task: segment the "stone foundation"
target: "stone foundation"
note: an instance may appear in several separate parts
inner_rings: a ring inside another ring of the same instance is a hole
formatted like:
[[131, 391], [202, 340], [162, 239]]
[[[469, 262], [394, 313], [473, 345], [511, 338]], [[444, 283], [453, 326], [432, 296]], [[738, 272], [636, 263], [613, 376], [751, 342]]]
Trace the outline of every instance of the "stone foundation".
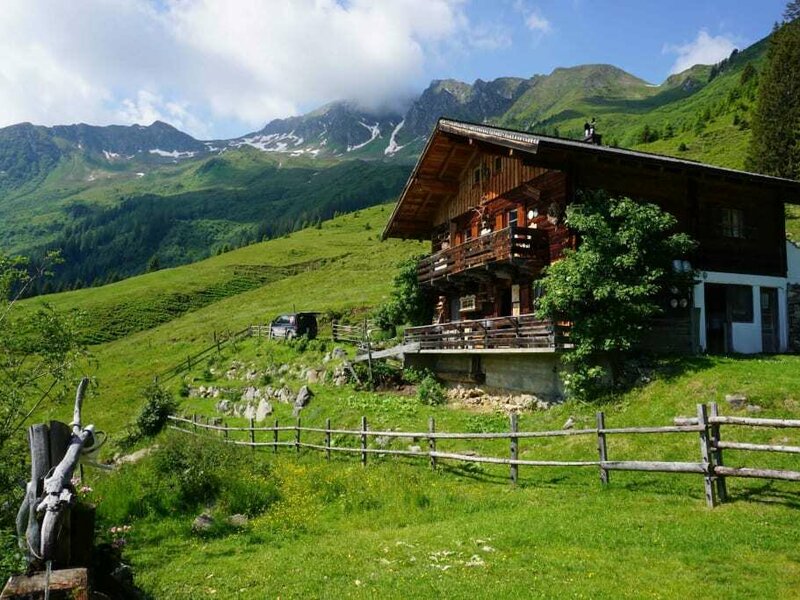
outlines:
[[476, 353], [465, 354], [450, 353], [432, 354], [422, 353], [405, 355], [405, 366], [430, 369], [441, 379], [450, 384], [465, 386], [478, 386], [489, 392], [532, 394], [548, 402], [558, 402], [564, 399], [564, 387], [560, 376], [562, 369], [559, 353]]
[[800, 353], [800, 284], [788, 284], [787, 289], [788, 317], [788, 348], [789, 352]]

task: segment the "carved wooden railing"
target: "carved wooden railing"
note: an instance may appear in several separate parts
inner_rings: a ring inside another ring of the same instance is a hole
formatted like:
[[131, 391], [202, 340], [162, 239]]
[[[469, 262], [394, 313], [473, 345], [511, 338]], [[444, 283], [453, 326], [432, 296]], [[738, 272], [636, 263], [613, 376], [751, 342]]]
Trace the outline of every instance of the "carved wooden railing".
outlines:
[[404, 333], [404, 344], [419, 344], [420, 350], [460, 350], [503, 349], [544, 349], [559, 350], [569, 347], [569, 333], [568, 326], [551, 321], [538, 319], [533, 315], [523, 315], [515, 317], [505, 317], [459, 321], [426, 326], [407, 328]]
[[418, 279], [421, 285], [428, 285], [439, 279], [496, 262], [535, 262], [540, 269], [549, 262], [549, 245], [547, 232], [541, 230], [512, 226], [474, 238], [456, 246], [438, 252], [422, 259], [418, 266]]

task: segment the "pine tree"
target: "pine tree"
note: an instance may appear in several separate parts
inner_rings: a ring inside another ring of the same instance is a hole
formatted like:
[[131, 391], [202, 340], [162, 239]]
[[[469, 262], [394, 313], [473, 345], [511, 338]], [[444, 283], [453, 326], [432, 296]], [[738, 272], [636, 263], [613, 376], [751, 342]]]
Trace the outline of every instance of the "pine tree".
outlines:
[[800, 0], [794, 0], [787, 5], [784, 14], [784, 18], [787, 22], [791, 22], [797, 20], [800, 16]]
[[[772, 35], [768, 52], [768, 60], [760, 79], [757, 103], [752, 122], [752, 135], [748, 151], [747, 168], [756, 172], [795, 179], [800, 177], [800, 146], [797, 132], [800, 125], [800, 20], [794, 20], [778, 27]], [[787, 14], [791, 7], [799, 3], [793, 2], [787, 9]], [[796, 7], [800, 12], [800, 4]]]

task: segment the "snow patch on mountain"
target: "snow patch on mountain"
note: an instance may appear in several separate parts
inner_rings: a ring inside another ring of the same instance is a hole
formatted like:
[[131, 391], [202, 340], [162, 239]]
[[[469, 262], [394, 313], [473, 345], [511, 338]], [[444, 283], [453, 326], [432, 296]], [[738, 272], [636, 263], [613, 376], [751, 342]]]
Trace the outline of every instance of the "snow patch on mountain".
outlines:
[[402, 128], [406, 120], [401, 120], [398, 124], [393, 130], [388, 144], [384, 151], [384, 155], [390, 156], [402, 149], [405, 145], [399, 145], [396, 140], [396, 137], [398, 133]]
[[114, 159], [116, 159], [120, 157], [120, 153], [111, 152], [106, 150], [102, 150], [103, 154], [106, 159], [106, 160], [110, 161]]
[[184, 151], [184, 152], [176, 150], [170, 151], [166, 151], [159, 149], [150, 149], [148, 153], [153, 154], [163, 157], [167, 157], [176, 159], [181, 158], [190, 158], [195, 156], [196, 152], [192, 151]]
[[346, 152], [350, 152], [359, 149], [365, 146], [373, 141], [380, 136], [380, 130], [379, 123], [376, 122], [374, 125], [369, 125], [363, 121], [359, 121], [359, 124], [369, 130], [371, 135], [370, 139], [362, 143], [352, 146], [348, 145]]

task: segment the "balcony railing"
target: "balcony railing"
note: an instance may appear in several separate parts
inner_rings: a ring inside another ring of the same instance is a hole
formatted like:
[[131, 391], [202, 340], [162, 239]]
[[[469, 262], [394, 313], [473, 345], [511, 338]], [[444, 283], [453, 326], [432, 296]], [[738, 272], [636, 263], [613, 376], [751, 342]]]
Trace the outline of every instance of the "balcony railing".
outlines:
[[404, 331], [404, 344], [419, 344], [419, 350], [496, 350], [505, 349], [562, 350], [569, 347], [569, 327], [547, 320], [541, 320], [532, 315], [515, 316], [451, 322], [433, 325], [409, 328]]
[[549, 245], [547, 233], [542, 230], [511, 226], [500, 230], [474, 238], [456, 246], [438, 252], [422, 259], [418, 266], [418, 279], [421, 285], [429, 285], [440, 279], [492, 264], [511, 263], [537, 272], [549, 262]]

